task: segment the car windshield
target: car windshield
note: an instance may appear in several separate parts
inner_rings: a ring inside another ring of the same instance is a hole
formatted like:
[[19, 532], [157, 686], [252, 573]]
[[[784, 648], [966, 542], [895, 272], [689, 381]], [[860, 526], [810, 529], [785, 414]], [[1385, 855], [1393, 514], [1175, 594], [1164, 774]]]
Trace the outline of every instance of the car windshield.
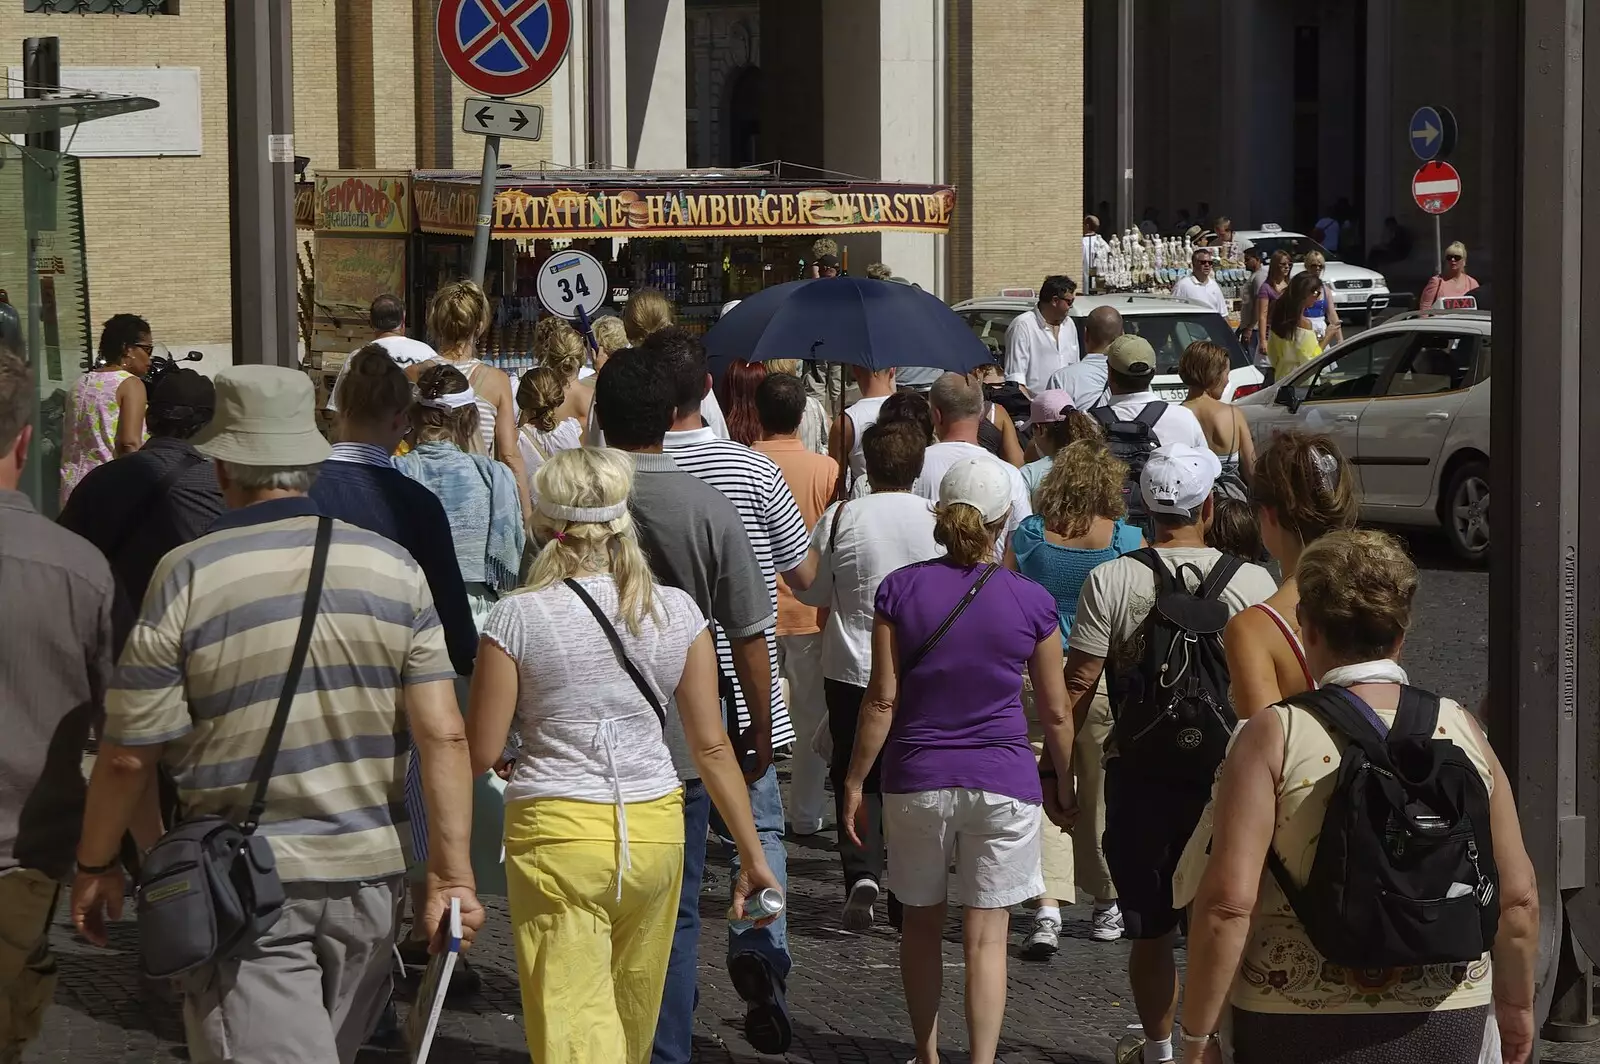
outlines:
[[[1231, 369], [1239, 369], [1251, 364], [1234, 333], [1220, 316], [1202, 311], [1191, 313], [1165, 314], [1125, 314], [1123, 318], [1125, 332], [1145, 337], [1157, 354], [1157, 374], [1176, 374], [1179, 359], [1189, 344], [1199, 341], [1210, 341], [1221, 346], [1228, 352]], [[1008, 327], [1021, 311], [1011, 308], [968, 308], [958, 312], [989, 350], [995, 362], [1004, 363], [1005, 335]], [[1086, 319], [1076, 316], [1071, 319], [1077, 329], [1081, 350]]]
[[1279, 250], [1286, 251], [1294, 262], [1301, 262], [1307, 253], [1314, 251], [1322, 253], [1327, 262], [1339, 261], [1336, 256], [1330, 253], [1316, 241], [1307, 236], [1282, 234], [1260, 236], [1252, 238], [1252, 246], [1261, 250], [1264, 259]]
[[[1215, 313], [1197, 312], [1192, 314], [1163, 314], [1123, 315], [1124, 331], [1141, 336], [1150, 343], [1156, 354], [1158, 375], [1176, 374], [1179, 361], [1183, 352], [1191, 343], [1209, 341], [1218, 345], [1228, 352], [1231, 369], [1241, 369], [1251, 363], [1233, 331], [1221, 317]], [[1074, 318], [1082, 344], [1086, 318]]]

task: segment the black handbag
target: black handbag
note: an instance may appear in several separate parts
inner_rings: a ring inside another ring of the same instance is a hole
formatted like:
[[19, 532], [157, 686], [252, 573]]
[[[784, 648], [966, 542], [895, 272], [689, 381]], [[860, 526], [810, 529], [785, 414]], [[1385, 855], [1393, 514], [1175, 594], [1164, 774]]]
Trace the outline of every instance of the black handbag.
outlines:
[[266, 793], [307, 654], [319, 606], [332, 532], [332, 519], [324, 517], [319, 520], [301, 622], [271, 727], [253, 773], [255, 795], [242, 825], [216, 814], [185, 818], [159, 840], [146, 856], [135, 896], [142, 970], [151, 978], [171, 978], [228, 958], [266, 932], [276, 922], [286, 897], [268, 841], [255, 833], [265, 809]]

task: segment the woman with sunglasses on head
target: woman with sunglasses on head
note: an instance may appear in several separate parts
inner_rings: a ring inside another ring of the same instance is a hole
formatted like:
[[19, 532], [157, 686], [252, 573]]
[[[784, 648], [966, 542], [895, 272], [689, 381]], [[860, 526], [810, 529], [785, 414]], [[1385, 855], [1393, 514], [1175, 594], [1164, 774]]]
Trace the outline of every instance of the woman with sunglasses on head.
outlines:
[[1254, 321], [1256, 322], [1254, 355], [1259, 364], [1266, 358], [1270, 312], [1274, 303], [1286, 290], [1290, 281], [1292, 269], [1292, 260], [1287, 252], [1280, 249], [1271, 254], [1267, 262], [1267, 275], [1257, 292]]
[[1479, 282], [1466, 273], [1467, 249], [1461, 241], [1455, 241], [1444, 249], [1444, 270], [1442, 274], [1433, 276], [1427, 283], [1419, 299], [1419, 310], [1428, 311], [1441, 299], [1471, 295], [1480, 287]]
[[74, 488], [90, 470], [140, 449], [147, 435], [145, 429], [146, 388], [142, 376], [149, 371], [153, 350], [150, 325], [134, 314], [116, 314], [106, 321], [100, 338], [97, 365], [79, 377], [69, 389], [65, 405], [60, 472], [60, 502], [63, 506]]
[[1321, 251], [1312, 250], [1303, 257], [1305, 272], [1315, 278], [1319, 286], [1319, 297], [1306, 312], [1314, 332], [1325, 348], [1342, 341], [1342, 327], [1331, 287], [1323, 279], [1327, 260]]

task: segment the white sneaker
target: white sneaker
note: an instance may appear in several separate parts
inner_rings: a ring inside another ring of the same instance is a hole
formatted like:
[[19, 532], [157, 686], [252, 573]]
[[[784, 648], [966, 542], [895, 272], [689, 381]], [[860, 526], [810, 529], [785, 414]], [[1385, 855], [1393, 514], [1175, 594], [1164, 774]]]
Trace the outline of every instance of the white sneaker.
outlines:
[[880, 893], [879, 883], [869, 878], [863, 878], [856, 881], [851, 887], [843, 910], [842, 923], [845, 931], [862, 932], [870, 929], [874, 921], [874, 905]]
[[1104, 942], [1116, 941], [1122, 937], [1124, 929], [1122, 914], [1114, 901], [1109, 907], [1095, 909], [1092, 916], [1091, 936], [1093, 940]]
[[1058, 951], [1061, 922], [1058, 918], [1045, 916], [1035, 918], [1032, 932], [1022, 948], [1020, 956], [1032, 960], [1046, 960]]

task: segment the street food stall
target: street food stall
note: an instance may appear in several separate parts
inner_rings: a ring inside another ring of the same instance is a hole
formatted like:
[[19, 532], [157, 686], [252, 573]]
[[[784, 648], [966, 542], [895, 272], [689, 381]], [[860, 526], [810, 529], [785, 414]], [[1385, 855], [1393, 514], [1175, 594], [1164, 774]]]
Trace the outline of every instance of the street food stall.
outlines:
[[[306, 367], [320, 387], [329, 387], [346, 357], [371, 339], [369, 312], [373, 298], [386, 293], [401, 295], [407, 291], [411, 230], [411, 179], [408, 171], [335, 171], [316, 176], [312, 198], [314, 236], [310, 330]], [[299, 195], [296, 199], [297, 225], [302, 215]], [[319, 386], [319, 406], [324, 406], [326, 397]]]
[[[680, 324], [699, 332], [710, 326], [724, 303], [802, 276], [815, 238], [831, 235], [847, 257], [849, 234], [889, 230], [946, 234], [956, 202], [950, 186], [852, 182], [810, 182], [778, 177], [763, 169], [703, 171], [508, 171], [500, 174], [492, 218], [494, 239], [485, 278], [494, 322], [481, 357], [514, 373], [532, 364], [532, 329], [541, 312], [534, 289], [538, 268], [553, 252], [570, 248], [587, 251], [608, 265], [613, 305], [620, 306], [632, 289], [659, 288], [676, 306]], [[417, 172], [412, 175], [416, 236], [409, 298], [413, 322], [420, 322], [428, 300], [441, 284], [468, 275], [480, 176], [466, 172]]]

